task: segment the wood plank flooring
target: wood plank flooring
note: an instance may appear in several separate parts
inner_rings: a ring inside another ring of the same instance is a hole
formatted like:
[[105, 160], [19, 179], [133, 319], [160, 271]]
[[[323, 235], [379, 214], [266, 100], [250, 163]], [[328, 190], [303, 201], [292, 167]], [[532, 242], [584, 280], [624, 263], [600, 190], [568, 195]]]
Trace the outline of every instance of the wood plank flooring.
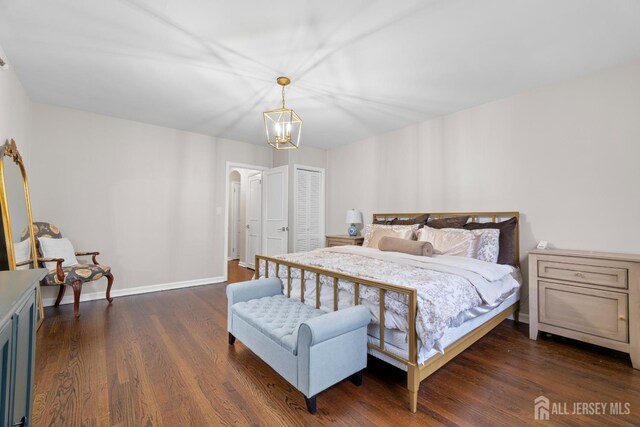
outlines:
[[[534, 399], [543, 394], [553, 402], [565, 403], [570, 413], [574, 402], [629, 402], [631, 413], [626, 415], [552, 415], [548, 425], [640, 425], [640, 371], [632, 369], [627, 355], [556, 337], [541, 337], [537, 342], [527, 339], [527, 325], [506, 321], [423, 383], [420, 390], [417, 415], [408, 411], [405, 373], [371, 357], [360, 388], [346, 380], [318, 395], [318, 414], [307, 414], [303, 396], [239, 342], [232, 346], [227, 345], [225, 283], [179, 290], [116, 298], [111, 306], [104, 300], [81, 303], [81, 319], [74, 321], [72, 305], [46, 309], [46, 319], [37, 336], [37, 349], [33, 426], [99, 426], [338, 425], [408, 425], [485, 426], [542, 424], [534, 420]], [[253, 273], [231, 262], [230, 281], [247, 280]]]

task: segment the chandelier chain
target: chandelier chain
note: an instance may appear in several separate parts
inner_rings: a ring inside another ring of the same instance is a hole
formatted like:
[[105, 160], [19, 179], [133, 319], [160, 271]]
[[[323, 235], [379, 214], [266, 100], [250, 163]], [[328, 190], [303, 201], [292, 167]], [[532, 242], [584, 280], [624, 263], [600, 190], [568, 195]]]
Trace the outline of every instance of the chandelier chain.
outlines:
[[282, 108], [285, 109], [285, 86], [282, 86]]

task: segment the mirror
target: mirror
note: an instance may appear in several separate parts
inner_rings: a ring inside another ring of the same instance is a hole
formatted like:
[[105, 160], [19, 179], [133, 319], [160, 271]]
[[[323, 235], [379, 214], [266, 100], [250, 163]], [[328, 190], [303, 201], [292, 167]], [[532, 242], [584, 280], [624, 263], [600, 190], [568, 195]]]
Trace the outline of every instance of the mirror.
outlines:
[[[2, 234], [4, 238], [0, 240], [0, 270], [15, 270], [33, 268], [37, 268], [36, 245], [32, 230], [28, 225], [32, 223], [32, 218], [27, 177], [23, 161], [13, 139], [6, 142], [0, 149], [0, 199], [2, 222]], [[44, 314], [40, 291], [38, 297], [39, 308], [38, 313], [38, 326], [43, 322]]]

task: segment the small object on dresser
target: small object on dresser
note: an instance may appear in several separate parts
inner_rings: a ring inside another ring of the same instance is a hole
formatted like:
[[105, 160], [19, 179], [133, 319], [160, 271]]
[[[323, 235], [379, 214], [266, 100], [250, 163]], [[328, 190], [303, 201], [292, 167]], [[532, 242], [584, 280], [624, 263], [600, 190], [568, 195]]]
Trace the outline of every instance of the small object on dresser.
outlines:
[[326, 247], [350, 245], [362, 246], [364, 240], [364, 236], [358, 236], [336, 235], [326, 235]]
[[358, 232], [356, 224], [362, 224], [362, 213], [355, 209], [349, 209], [346, 214], [346, 223], [350, 225], [348, 232], [349, 236], [356, 236]]

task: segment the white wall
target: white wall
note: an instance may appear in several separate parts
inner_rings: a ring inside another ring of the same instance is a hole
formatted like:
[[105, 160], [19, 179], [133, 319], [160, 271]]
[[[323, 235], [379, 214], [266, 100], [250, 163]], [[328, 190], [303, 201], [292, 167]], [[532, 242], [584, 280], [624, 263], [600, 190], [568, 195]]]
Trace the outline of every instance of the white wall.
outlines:
[[[98, 259], [112, 266], [115, 280], [113, 289], [119, 291], [128, 289], [176, 282], [221, 279], [224, 273], [224, 210], [226, 161], [230, 161], [267, 166], [271, 165], [271, 152], [269, 148], [53, 106], [33, 104], [33, 149], [30, 175], [34, 220], [48, 221], [58, 225], [65, 236], [70, 238], [78, 250], [99, 250], [102, 254]], [[83, 293], [103, 292], [105, 284], [84, 286]], [[53, 297], [52, 292], [43, 297]]]
[[31, 114], [31, 102], [29, 97], [16, 75], [11, 63], [0, 46], [0, 55], [9, 65], [9, 69], [0, 69], [0, 144], [4, 144], [7, 139], [15, 139], [18, 148], [28, 169], [29, 162], [30, 142]]
[[[350, 208], [362, 209], [366, 223], [370, 222], [372, 212], [487, 211], [516, 210], [521, 212], [521, 257], [526, 268], [526, 253], [540, 240], [548, 240], [554, 247], [565, 248], [639, 253], [640, 229], [637, 224], [640, 213], [640, 68], [639, 62], [532, 91], [330, 150], [328, 154], [328, 233], [344, 233], [344, 212]], [[526, 297], [523, 302], [524, 311], [528, 311]]]

